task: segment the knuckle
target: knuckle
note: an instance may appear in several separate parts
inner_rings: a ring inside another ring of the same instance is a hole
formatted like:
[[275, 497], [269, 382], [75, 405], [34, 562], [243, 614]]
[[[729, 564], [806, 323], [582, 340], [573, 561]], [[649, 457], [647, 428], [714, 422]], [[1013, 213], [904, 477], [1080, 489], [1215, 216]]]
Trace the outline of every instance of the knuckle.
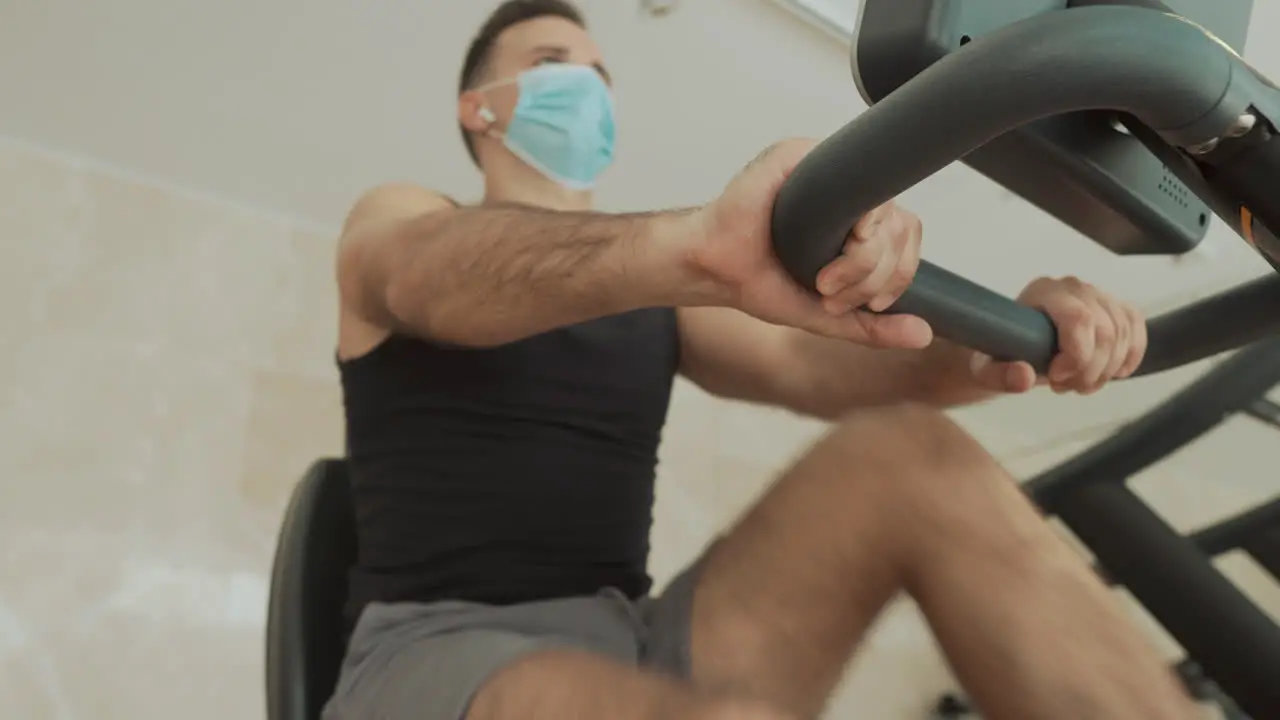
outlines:
[[1071, 296], [1077, 298], [1092, 298], [1096, 296], [1096, 292], [1092, 285], [1073, 275], [1068, 275], [1058, 279], [1054, 283], [1059, 289], [1064, 291]]
[[875, 295], [874, 291], [855, 286], [839, 294], [837, 298], [841, 306], [847, 308], [845, 314], [858, 313]]
[[1114, 328], [1117, 338], [1124, 340], [1128, 340], [1133, 334], [1133, 326], [1123, 314], [1113, 314], [1110, 320], [1110, 325]]
[[857, 326], [862, 336], [871, 340], [875, 340], [877, 336], [877, 317], [863, 312], [856, 312], [852, 314], [853, 321]]
[[799, 137], [792, 137], [775, 143], [771, 150], [775, 153], [783, 154], [789, 157], [801, 157], [805, 155], [817, 145], [817, 141], [809, 138]]
[[918, 237], [909, 226], [903, 226], [896, 232], [894, 246], [900, 252], [904, 252], [918, 241]]
[[1096, 336], [1101, 343], [1112, 343], [1118, 338], [1118, 331], [1116, 325], [1108, 318], [1103, 317], [1098, 320], [1095, 325], [1095, 332]]
[[816, 143], [808, 138], [794, 137], [777, 141], [767, 146], [761, 151], [746, 165], [745, 169], [749, 170], [768, 163], [778, 158], [788, 158], [802, 156], [808, 152]]
[[878, 267], [880, 259], [882, 253], [878, 249], [862, 246], [856, 246], [852, 251], [846, 252], [843, 262], [846, 277], [852, 280], [861, 280], [871, 273]]
[[1092, 323], [1096, 323], [1107, 317], [1107, 314], [1103, 308], [1079, 296], [1073, 296], [1068, 301], [1070, 305], [1078, 316], [1088, 319]]
[[922, 261], [917, 247], [906, 252], [904, 252], [900, 258], [899, 264], [909, 275], [913, 275], [918, 271]]
[[1065, 302], [1050, 312], [1059, 322], [1069, 326], [1087, 329], [1092, 325], [1094, 320], [1093, 313], [1088, 306], [1079, 302]]

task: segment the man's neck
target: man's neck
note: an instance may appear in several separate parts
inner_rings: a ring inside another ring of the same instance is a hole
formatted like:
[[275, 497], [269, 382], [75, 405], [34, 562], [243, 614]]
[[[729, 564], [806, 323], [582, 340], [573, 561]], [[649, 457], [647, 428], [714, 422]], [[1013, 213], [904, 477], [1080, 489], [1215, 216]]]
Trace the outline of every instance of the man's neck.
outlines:
[[541, 208], [564, 211], [586, 211], [592, 209], [593, 197], [591, 192], [570, 190], [546, 178], [536, 171], [522, 164], [518, 166], [486, 168], [484, 203], [512, 203]]

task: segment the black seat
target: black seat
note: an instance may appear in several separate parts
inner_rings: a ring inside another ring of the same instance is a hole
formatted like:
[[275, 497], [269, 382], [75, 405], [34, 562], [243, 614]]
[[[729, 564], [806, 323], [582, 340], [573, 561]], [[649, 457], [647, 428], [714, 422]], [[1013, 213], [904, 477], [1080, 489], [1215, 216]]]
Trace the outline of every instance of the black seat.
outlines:
[[283, 518], [272, 569], [266, 639], [266, 688], [268, 720], [315, 720], [334, 689], [345, 650], [346, 628], [343, 610], [347, 594], [347, 574], [356, 557], [356, 540], [348, 468], [342, 459], [322, 459], [313, 464], [294, 490]]

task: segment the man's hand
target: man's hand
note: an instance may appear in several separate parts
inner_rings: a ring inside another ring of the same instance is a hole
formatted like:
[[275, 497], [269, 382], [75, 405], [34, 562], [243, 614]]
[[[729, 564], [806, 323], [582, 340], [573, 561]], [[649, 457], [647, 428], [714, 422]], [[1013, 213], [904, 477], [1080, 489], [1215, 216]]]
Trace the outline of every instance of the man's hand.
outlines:
[[1137, 370], [1145, 354], [1148, 339], [1145, 318], [1133, 307], [1075, 278], [1059, 279], [1042, 278], [1031, 283], [1018, 297], [1019, 302], [1046, 312], [1058, 328], [1059, 354], [1051, 363], [1047, 378], [1037, 378], [1030, 365], [1023, 363], [997, 363], [982, 355], [974, 355], [973, 369], [978, 383], [991, 391], [1017, 393], [1028, 391], [1039, 382], [1048, 384], [1058, 393], [1075, 392], [1086, 395], [1094, 393], [1112, 379], [1127, 377]]
[[919, 266], [921, 225], [917, 217], [890, 202], [863, 217], [850, 235], [842, 254], [820, 272], [816, 282], [822, 297], [814, 296], [791, 279], [772, 251], [771, 219], [774, 200], [787, 177], [817, 143], [807, 140], [791, 140], [772, 146], [733, 179], [719, 198], [699, 211], [706, 239], [693, 251], [697, 265], [727, 289], [730, 305], [766, 321], [871, 346], [914, 349], [926, 347], [932, 340], [932, 331], [923, 319], [907, 315], [878, 315], [858, 309], [864, 307], [878, 311], [887, 308], [908, 288]]

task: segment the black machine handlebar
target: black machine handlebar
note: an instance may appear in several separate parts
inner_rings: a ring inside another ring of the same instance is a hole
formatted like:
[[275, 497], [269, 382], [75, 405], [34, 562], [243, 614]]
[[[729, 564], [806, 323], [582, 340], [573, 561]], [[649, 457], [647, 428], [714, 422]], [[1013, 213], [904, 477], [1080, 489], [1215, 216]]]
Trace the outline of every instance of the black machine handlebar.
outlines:
[[[818, 145], [797, 167], [776, 198], [772, 220], [774, 251], [796, 282], [813, 291], [819, 270], [839, 256], [852, 228], [863, 215], [1000, 135], [1039, 119], [1084, 110], [1111, 110], [1134, 117], [1172, 145], [1186, 147], [1220, 137], [1250, 105], [1235, 82], [1245, 66], [1233, 52], [1193, 24], [1175, 16], [1132, 7], [1094, 7], [1036, 16], [993, 32], [938, 61]], [[927, 262], [922, 262], [912, 286], [888, 312], [916, 314], [931, 323], [938, 335], [1001, 359], [1027, 361], [1043, 373], [1057, 351], [1056, 328], [1043, 314]], [[1151, 329], [1151, 341], [1141, 374], [1200, 359], [1178, 349], [1172, 333], [1161, 331], [1156, 320]]]

